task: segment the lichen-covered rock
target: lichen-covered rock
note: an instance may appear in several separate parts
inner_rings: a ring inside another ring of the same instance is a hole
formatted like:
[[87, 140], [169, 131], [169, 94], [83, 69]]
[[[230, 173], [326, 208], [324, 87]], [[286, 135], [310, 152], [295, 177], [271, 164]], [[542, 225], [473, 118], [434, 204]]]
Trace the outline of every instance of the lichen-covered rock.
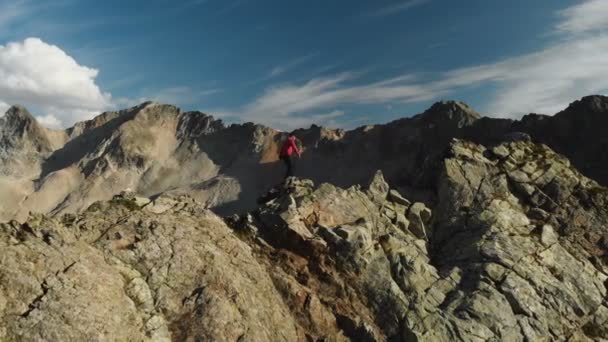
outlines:
[[[517, 340], [546, 338], [558, 340], [568, 336], [595, 338], [602, 335], [587, 334], [591, 328], [596, 329], [599, 313], [603, 312], [606, 304], [606, 281], [604, 251], [600, 251], [593, 243], [602, 231], [608, 229], [608, 213], [606, 208], [582, 205], [579, 198], [597, 192], [598, 186], [571, 168], [569, 162], [546, 147], [520, 140], [498, 146], [509, 152], [485, 154], [482, 146], [455, 141], [452, 146], [452, 158], [446, 160], [440, 188], [439, 221], [435, 223], [432, 233], [432, 247], [436, 254], [434, 259], [442, 272], [455, 266], [469, 275], [461, 297], [456, 296], [443, 303], [443, 307], [449, 308], [445, 314], [453, 313], [456, 327], [464, 317], [481, 329], [489, 328], [493, 339]], [[489, 301], [482, 307], [496, 307], [491, 313], [503, 315], [484, 320], [483, 315], [476, 309], [471, 295], [485, 292]], [[465, 340], [478, 336], [471, 331]], [[595, 223], [582, 226], [586, 221]]]
[[136, 210], [122, 202], [101, 203], [78, 218], [67, 227], [56, 220], [44, 218], [25, 224], [2, 225], [0, 236], [0, 280], [0, 316], [3, 322], [0, 332], [0, 340], [76, 340], [99, 341], [114, 340], [131, 341], [154, 340], [236, 340], [244, 338], [253, 341], [283, 340], [287, 341], [304, 340], [304, 335], [277, 291], [265, 267], [255, 260], [252, 249], [229, 229], [222, 220], [210, 212], [199, 208], [199, 203], [175, 198], [176, 205], [160, 214]]

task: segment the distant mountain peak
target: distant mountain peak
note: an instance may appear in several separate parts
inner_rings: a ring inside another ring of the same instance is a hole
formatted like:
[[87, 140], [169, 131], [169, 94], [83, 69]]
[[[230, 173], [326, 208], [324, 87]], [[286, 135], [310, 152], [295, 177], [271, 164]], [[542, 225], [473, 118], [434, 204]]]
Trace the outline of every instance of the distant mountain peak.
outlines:
[[41, 126], [30, 112], [24, 107], [20, 105], [14, 105], [9, 108], [4, 117], [0, 119], [0, 147], [3, 147], [5, 150], [14, 149], [26, 151], [49, 152], [53, 150], [53, 144], [49, 139], [48, 130]]
[[12, 105], [7, 111], [5, 116], [5, 120], [7, 123], [27, 123], [36, 122], [36, 120], [30, 112], [24, 107], [20, 105]]
[[586, 96], [570, 104], [564, 112], [575, 111], [602, 112], [608, 112], [608, 97], [601, 95], [589, 95], [591, 96]]
[[2, 121], [2, 129], [5, 135], [9, 135], [23, 137], [29, 135], [38, 135], [38, 133], [34, 133], [42, 130], [42, 128], [32, 114], [24, 107], [20, 105], [12, 105], [7, 111]]
[[422, 114], [418, 116], [418, 119], [424, 122], [436, 124], [449, 123], [455, 124], [458, 127], [470, 126], [471, 124], [482, 117], [482, 116], [465, 103], [460, 101], [454, 101], [450, 100], [448, 101], [441, 101], [434, 104]]

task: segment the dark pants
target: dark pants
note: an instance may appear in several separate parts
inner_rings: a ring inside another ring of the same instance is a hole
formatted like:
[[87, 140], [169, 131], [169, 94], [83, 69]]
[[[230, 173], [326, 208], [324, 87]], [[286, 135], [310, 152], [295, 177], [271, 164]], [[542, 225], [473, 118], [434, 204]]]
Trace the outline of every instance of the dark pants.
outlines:
[[293, 176], [293, 169], [294, 171], [293, 161], [291, 156], [282, 156], [281, 159], [285, 163], [286, 167], [286, 173], [285, 178]]

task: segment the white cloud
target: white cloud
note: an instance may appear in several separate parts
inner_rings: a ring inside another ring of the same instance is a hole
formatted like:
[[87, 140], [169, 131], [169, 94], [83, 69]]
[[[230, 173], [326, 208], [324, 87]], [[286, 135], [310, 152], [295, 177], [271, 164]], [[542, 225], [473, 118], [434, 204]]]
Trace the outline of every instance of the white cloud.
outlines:
[[574, 33], [581, 33], [595, 30], [608, 28], [608, 1], [604, 0], [587, 0], [581, 4], [573, 6], [559, 12], [560, 16], [564, 19], [557, 25], [557, 30], [561, 32]]
[[0, 102], [0, 117], [3, 116], [10, 107], [9, 105], [1, 101]]
[[6, 103], [34, 106], [43, 110], [47, 116], [52, 112], [56, 120], [60, 122], [61, 126], [71, 125], [76, 121], [90, 118], [94, 112], [99, 112], [112, 106], [110, 95], [102, 92], [95, 82], [98, 70], [79, 65], [75, 60], [58, 47], [48, 44], [37, 38], [28, 38], [21, 42], [12, 42], [0, 47], [0, 100]]
[[405, 1], [397, 1], [397, 3], [385, 7], [375, 11], [371, 13], [371, 16], [380, 17], [391, 15], [401, 12], [426, 3], [431, 0], [407, 0]]
[[41, 116], [37, 116], [36, 118], [39, 123], [46, 127], [51, 128], [61, 128], [62, 122], [58, 118], [51, 114], [46, 114], [48, 115]]

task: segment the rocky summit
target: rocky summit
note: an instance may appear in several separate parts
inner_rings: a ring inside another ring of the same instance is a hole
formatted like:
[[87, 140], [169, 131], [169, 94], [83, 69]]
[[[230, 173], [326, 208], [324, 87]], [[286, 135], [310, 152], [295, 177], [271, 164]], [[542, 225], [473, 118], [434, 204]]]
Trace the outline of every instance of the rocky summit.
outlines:
[[174, 106], [148, 103], [118, 112], [109, 112], [65, 130], [46, 130], [23, 107], [13, 106], [0, 122], [0, 229], [0, 341], [608, 341], [608, 197], [605, 135], [595, 133], [608, 117], [608, 97], [585, 97], [554, 116], [531, 114], [518, 121], [484, 118], [462, 102], [441, 101], [421, 114], [382, 125], [367, 126], [348, 131], [317, 127], [294, 131], [304, 152], [296, 166], [296, 176], [279, 183], [284, 170], [276, 158], [284, 133], [252, 123], [227, 125], [201, 112], [182, 112]]

